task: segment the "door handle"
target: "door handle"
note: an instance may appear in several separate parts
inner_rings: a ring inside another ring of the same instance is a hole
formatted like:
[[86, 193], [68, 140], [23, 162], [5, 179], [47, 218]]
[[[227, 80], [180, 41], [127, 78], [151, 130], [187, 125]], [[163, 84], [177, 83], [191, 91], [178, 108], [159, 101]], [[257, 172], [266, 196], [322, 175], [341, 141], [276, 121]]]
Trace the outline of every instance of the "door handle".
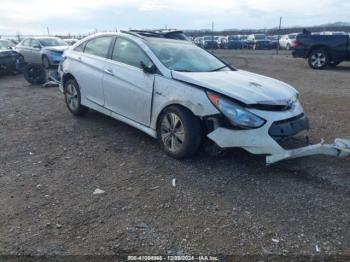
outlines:
[[113, 72], [114, 71], [110, 69], [106, 69], [104, 70], [105, 72], [106, 73], [112, 76], [114, 75]]

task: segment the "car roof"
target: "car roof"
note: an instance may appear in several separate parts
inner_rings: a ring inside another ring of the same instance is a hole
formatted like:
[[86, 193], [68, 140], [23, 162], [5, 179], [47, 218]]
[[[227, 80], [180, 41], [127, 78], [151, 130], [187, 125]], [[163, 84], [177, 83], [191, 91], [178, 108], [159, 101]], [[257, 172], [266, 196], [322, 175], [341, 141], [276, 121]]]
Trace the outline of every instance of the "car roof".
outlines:
[[193, 44], [191, 41], [181, 40], [171, 38], [159, 37], [150, 36], [140, 35], [135, 32], [129, 31], [125, 31], [121, 30], [123, 31], [113, 32], [108, 32], [96, 33], [91, 35], [86, 38], [81, 39], [85, 41], [94, 38], [102, 36], [122, 36], [129, 39], [133, 40], [137, 42], [139, 41], [143, 42], [152, 41], [162, 41], [178, 43], [180, 42], [184, 43]]

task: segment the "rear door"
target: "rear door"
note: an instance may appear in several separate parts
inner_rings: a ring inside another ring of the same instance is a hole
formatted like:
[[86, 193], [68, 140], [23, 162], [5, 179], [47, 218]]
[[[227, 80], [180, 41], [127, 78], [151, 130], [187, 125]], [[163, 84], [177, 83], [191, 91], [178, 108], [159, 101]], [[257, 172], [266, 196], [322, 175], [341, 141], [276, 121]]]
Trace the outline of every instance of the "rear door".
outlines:
[[40, 42], [36, 39], [31, 39], [30, 44], [30, 61], [31, 59], [32, 63], [36, 63], [40, 64], [42, 63], [41, 56], [41, 46]]
[[73, 62], [72, 60], [73, 65], [77, 63], [77, 66], [72, 66], [73, 73], [81, 89], [82, 96], [90, 101], [95, 103], [103, 107], [105, 103], [105, 98], [102, 85], [102, 79], [105, 66], [111, 43], [114, 38], [113, 36], [101, 36], [88, 40], [84, 46], [82, 52], [77, 52], [72, 56]]
[[28, 63], [32, 62], [31, 60], [31, 56], [30, 41], [32, 40], [28, 39], [24, 39], [22, 43], [16, 47], [16, 49], [24, 58], [25, 62], [29, 62]]
[[111, 59], [105, 65], [105, 70], [103, 80], [103, 84], [105, 95], [105, 107], [121, 115], [144, 125], [149, 126], [150, 122], [154, 78], [154, 74], [145, 74], [141, 66], [141, 61], [146, 65], [150, 65], [152, 62], [145, 52], [134, 42], [130, 40], [122, 38], [117, 38], [113, 48]]

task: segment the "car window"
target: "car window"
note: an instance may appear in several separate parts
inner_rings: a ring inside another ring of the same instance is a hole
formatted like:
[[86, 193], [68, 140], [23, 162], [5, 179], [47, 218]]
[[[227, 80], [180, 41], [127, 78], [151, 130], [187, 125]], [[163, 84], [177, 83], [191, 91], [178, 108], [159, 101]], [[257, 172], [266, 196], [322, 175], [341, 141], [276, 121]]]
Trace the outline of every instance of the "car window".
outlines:
[[86, 47], [85, 45], [84, 53], [90, 54], [106, 58], [108, 53], [108, 51], [111, 41], [113, 37], [111, 36], [105, 36], [101, 37], [95, 38], [87, 42]]
[[1, 43], [2, 41], [3, 45], [4, 45], [8, 48], [9, 47], [14, 47], [15, 46], [11, 41], [7, 40], [0, 40]]
[[165, 39], [148, 39], [147, 44], [160, 61], [164, 66], [171, 70], [187, 72], [207, 72], [217, 70], [231, 70], [226, 67], [224, 63], [208, 52], [204, 50], [189, 42], [183, 41], [177, 41]]
[[36, 46], [40, 46], [40, 44], [38, 40], [34, 39], [32, 39], [30, 43], [31, 48], [32, 47]]
[[62, 39], [58, 38], [41, 38], [38, 40], [42, 46], [65, 46], [67, 45]]
[[133, 66], [140, 68], [141, 68], [141, 63], [142, 61], [145, 65], [149, 66], [151, 62], [149, 58], [137, 44], [125, 39], [118, 38], [116, 41], [113, 52], [112, 56], [112, 60], [113, 60]]
[[0, 50], [6, 50], [7, 48], [6, 43], [5, 43], [2, 41], [0, 41]]
[[22, 44], [24, 46], [29, 46], [30, 44], [30, 39], [27, 39], [23, 41]]
[[84, 49], [86, 42], [84, 42], [82, 43], [76, 47], [75, 46], [74, 51], [80, 52], [84, 52]]
[[266, 36], [262, 34], [257, 34], [253, 37], [255, 37], [255, 39], [259, 40], [266, 39]]

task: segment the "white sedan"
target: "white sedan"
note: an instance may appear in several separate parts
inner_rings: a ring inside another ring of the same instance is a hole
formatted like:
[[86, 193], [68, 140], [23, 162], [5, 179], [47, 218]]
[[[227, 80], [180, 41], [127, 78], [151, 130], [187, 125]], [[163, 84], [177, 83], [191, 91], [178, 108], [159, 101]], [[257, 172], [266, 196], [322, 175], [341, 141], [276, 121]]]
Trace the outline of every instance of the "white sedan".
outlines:
[[[251, 153], [267, 155], [267, 163], [271, 163], [284, 159], [317, 153], [333, 155], [338, 152], [334, 145], [322, 145], [310, 146], [297, 150], [286, 150], [278, 142], [309, 128], [308, 120], [298, 98], [298, 92], [290, 85], [274, 79], [233, 68], [211, 54], [188, 41], [169, 39], [155, 35], [148, 37], [125, 31], [120, 32], [96, 34], [82, 40], [64, 52], [64, 60], [60, 66], [62, 82], [60, 88], [65, 95], [65, 99], [68, 109], [75, 115], [83, 115], [90, 108], [124, 122], [158, 139], [166, 154], [178, 159], [191, 156], [197, 152], [201, 144], [206, 137], [222, 148], [239, 147]], [[347, 146], [348, 141], [342, 140], [337, 142]]]

